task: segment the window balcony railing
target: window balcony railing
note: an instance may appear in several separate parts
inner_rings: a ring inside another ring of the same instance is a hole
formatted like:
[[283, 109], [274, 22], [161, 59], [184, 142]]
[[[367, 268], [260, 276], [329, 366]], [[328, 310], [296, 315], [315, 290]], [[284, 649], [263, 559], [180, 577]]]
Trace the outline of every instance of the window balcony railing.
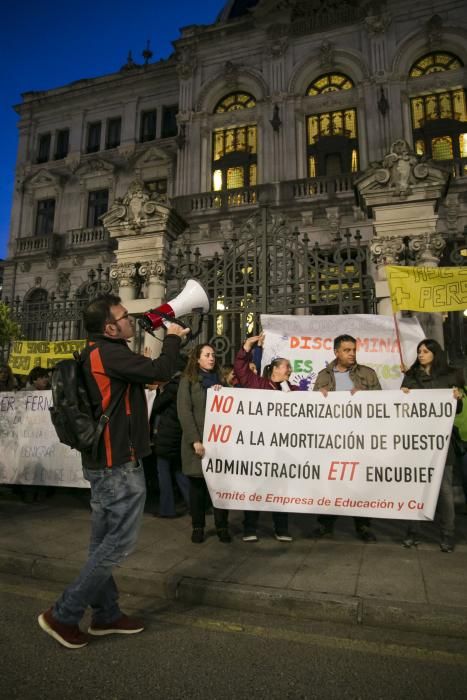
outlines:
[[328, 199], [337, 196], [353, 195], [353, 185], [358, 173], [349, 173], [334, 176], [321, 177], [248, 187], [183, 196], [175, 198], [171, 201], [181, 216], [204, 213], [221, 209], [232, 209], [257, 206], [261, 202], [269, 202], [279, 205], [293, 204], [294, 201], [300, 201], [304, 199]]
[[27, 257], [43, 255], [54, 255], [58, 252], [60, 244], [60, 235], [53, 233], [43, 236], [32, 236], [16, 239], [15, 252], [16, 257]]
[[66, 241], [67, 249], [79, 249], [91, 247], [101, 244], [109, 244], [110, 238], [108, 231], [101, 226], [69, 230], [66, 235]]

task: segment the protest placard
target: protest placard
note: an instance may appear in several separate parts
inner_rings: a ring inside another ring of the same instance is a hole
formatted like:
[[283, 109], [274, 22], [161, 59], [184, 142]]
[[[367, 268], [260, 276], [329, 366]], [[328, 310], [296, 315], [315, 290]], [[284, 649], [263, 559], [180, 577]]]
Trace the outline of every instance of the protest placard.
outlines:
[[410, 310], [422, 312], [433, 312], [464, 311], [467, 307], [467, 267], [447, 267], [429, 268], [405, 266], [385, 266], [391, 297], [391, 304], [394, 312], [401, 310]]
[[203, 444], [206, 450], [203, 469], [214, 506], [219, 508], [329, 514], [404, 519], [433, 520], [456, 408], [451, 389], [415, 391], [406, 394], [401, 391], [333, 392], [324, 397], [318, 392], [288, 392], [224, 388], [219, 391], [208, 390]]
[[50, 418], [48, 409], [52, 404], [52, 391], [20, 391], [22, 392], [0, 394], [0, 440], [1, 444], [0, 461], [0, 483], [46, 485], [80, 487], [89, 487], [83, 476], [80, 453], [59, 442]]
[[50, 369], [54, 367], [60, 360], [72, 357], [74, 352], [80, 352], [86, 345], [86, 340], [54, 341], [40, 341], [18, 340], [13, 342], [8, 362], [14, 374], [18, 374], [27, 375], [34, 367], [38, 366]]
[[[399, 346], [393, 317], [365, 314], [353, 315], [305, 316], [275, 315], [261, 315], [261, 323], [266, 335], [262, 361], [263, 366], [276, 357], [283, 357], [290, 360], [293, 371], [291, 382], [298, 385], [303, 389], [312, 389], [318, 373], [322, 369], [334, 359], [333, 344], [334, 338], [343, 333], [353, 336], [357, 341], [357, 362], [375, 369], [383, 389], [398, 389], [402, 381], [400, 362]], [[425, 336], [417, 318], [399, 319], [400, 337], [404, 352], [404, 361], [409, 367], [416, 358], [416, 346]]]

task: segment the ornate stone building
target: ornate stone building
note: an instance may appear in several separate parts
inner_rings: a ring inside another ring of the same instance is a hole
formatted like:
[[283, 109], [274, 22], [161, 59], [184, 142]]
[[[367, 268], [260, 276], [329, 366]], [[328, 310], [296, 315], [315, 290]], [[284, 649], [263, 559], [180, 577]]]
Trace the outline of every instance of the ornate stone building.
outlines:
[[[9, 253], [4, 272], [4, 297], [9, 298], [29, 337], [80, 335], [79, 307], [98, 288], [116, 287], [130, 310], [138, 314], [179, 290], [187, 277], [199, 277], [213, 302], [202, 332], [229, 358], [246, 332], [253, 330], [259, 313], [313, 313], [390, 312], [383, 265], [390, 262], [434, 266], [464, 263], [467, 216], [467, 113], [466, 109], [467, 9], [463, 0], [439, 0], [436, 15], [426, 2], [347, 0], [232, 0], [226, 3], [214, 25], [185, 27], [176, 41], [174, 54], [167, 60], [138, 66], [130, 58], [118, 73], [81, 81], [57, 89], [25, 94], [16, 109], [19, 115], [19, 145]], [[423, 319], [427, 331], [441, 338], [445, 332], [454, 361], [464, 355], [463, 315]]]

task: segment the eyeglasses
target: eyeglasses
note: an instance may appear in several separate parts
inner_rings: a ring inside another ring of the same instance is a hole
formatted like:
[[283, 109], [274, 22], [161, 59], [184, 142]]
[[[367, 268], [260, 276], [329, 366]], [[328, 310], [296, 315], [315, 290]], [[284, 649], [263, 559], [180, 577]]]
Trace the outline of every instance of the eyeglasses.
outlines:
[[131, 315], [127, 312], [120, 317], [110, 322], [111, 323], [117, 323], [122, 320], [129, 319], [131, 318]]

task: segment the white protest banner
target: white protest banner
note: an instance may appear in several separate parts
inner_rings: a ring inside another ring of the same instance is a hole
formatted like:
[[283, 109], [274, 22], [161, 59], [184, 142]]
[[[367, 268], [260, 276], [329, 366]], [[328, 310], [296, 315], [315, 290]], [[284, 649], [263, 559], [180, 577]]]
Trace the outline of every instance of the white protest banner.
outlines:
[[331, 392], [325, 399], [320, 392], [288, 392], [224, 388], [219, 391], [208, 390], [203, 444], [206, 450], [203, 469], [213, 504], [217, 508], [330, 514], [402, 519], [433, 520], [456, 408], [451, 389], [412, 391], [408, 394], [398, 391]]
[[[357, 362], [373, 368], [377, 374], [383, 389], [395, 389], [400, 387], [402, 380], [399, 349], [393, 317], [377, 315], [357, 314], [355, 315], [315, 316], [261, 315], [261, 323], [266, 336], [262, 361], [264, 366], [276, 357], [284, 357], [291, 361], [293, 371], [291, 382], [305, 389], [313, 387], [318, 372], [334, 360], [333, 341], [338, 335], [347, 334], [357, 338]], [[416, 317], [398, 319], [404, 362], [409, 367], [416, 358], [416, 346], [425, 336]]]
[[46, 485], [81, 487], [89, 487], [89, 483], [83, 478], [80, 454], [59, 442], [49, 415], [49, 408], [52, 404], [52, 391], [20, 391], [22, 392], [0, 394], [0, 438], [1, 442], [0, 463], [0, 483]]

